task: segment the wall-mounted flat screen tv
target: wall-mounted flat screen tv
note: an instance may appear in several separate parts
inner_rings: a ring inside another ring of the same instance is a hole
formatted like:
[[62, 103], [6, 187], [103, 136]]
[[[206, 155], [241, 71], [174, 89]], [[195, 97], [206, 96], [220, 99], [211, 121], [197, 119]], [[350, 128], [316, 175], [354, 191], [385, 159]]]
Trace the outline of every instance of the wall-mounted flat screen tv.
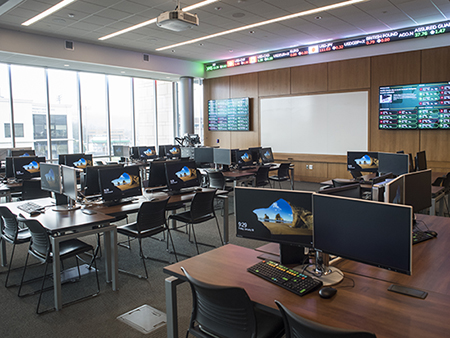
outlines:
[[379, 129], [388, 130], [410, 130], [414, 129], [425, 130], [450, 129], [450, 82], [439, 82], [435, 83], [413, 84], [406, 85], [384, 86], [379, 87]]
[[247, 96], [243, 98], [224, 99], [216, 100], [208, 100], [208, 130], [213, 131], [250, 131], [250, 100]]

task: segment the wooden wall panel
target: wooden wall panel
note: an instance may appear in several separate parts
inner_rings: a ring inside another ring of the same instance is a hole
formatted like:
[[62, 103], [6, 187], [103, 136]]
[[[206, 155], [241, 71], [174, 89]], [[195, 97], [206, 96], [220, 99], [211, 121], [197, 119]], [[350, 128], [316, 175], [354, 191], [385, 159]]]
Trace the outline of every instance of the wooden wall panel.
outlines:
[[361, 58], [355, 59], [332, 62], [328, 63], [328, 90], [330, 91], [351, 90], [366, 89], [370, 87], [370, 58]]
[[275, 96], [286, 95], [290, 94], [290, 68], [281, 69], [259, 72], [258, 75], [258, 83], [259, 95], [260, 97], [271, 96]]
[[[204, 80], [203, 85], [205, 89], [204, 94], [204, 138], [203, 142], [205, 146], [218, 146], [225, 148], [229, 148], [231, 144], [230, 132], [225, 131], [214, 131], [212, 132], [208, 130], [207, 118], [208, 110], [208, 100], [215, 99], [223, 99], [230, 98], [230, 77], [223, 77], [221, 78], [216, 78], [212, 79]], [[218, 138], [221, 143], [215, 143]]]
[[371, 94], [369, 114], [369, 132], [370, 136], [369, 143], [369, 150], [378, 151], [396, 152], [403, 149], [406, 153], [411, 153], [415, 154], [419, 149], [419, 131], [400, 131], [378, 130], [378, 94], [379, 86], [415, 83], [420, 82], [420, 67], [421, 51], [411, 52], [371, 57]]
[[343, 164], [332, 163], [328, 163], [328, 167], [327, 176], [329, 178], [347, 178], [351, 179], [352, 175], [350, 173], [347, 169], [347, 163]]
[[327, 66], [326, 62], [321, 64], [308, 65], [296, 67], [291, 68], [291, 94], [302, 94], [318, 92], [327, 92]]

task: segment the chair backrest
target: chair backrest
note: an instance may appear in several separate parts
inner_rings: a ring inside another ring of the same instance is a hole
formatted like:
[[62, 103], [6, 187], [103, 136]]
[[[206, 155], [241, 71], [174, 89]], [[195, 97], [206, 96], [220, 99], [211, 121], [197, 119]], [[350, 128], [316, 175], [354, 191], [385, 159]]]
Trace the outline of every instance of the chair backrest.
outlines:
[[257, 171], [256, 174], [255, 181], [256, 179], [256, 186], [265, 185], [269, 183], [268, 172], [269, 174], [269, 167], [264, 166], [260, 166]]
[[51, 250], [51, 246], [50, 242], [49, 235], [46, 230], [39, 221], [32, 219], [25, 219], [18, 217], [19, 221], [24, 223], [28, 228], [31, 235], [30, 250], [34, 255], [43, 259], [49, 259], [49, 254]]
[[447, 173], [446, 177], [445, 177], [442, 185], [444, 186], [445, 190], [444, 190], [446, 194], [450, 193], [450, 172], [448, 173]]
[[18, 222], [16, 217], [7, 207], [1, 206], [0, 207], [0, 216], [2, 220], [1, 225], [2, 229], [1, 227], [2, 234], [8, 238], [9, 240], [13, 241], [16, 239], [19, 228], [18, 227]]
[[210, 171], [208, 172], [209, 186], [210, 188], [214, 188], [218, 189], [223, 190], [225, 189], [225, 185], [226, 183], [225, 178], [222, 172], [217, 170], [218, 171]]
[[202, 217], [206, 215], [215, 215], [214, 208], [214, 198], [217, 188], [210, 191], [206, 191], [196, 192], [191, 202], [190, 210], [191, 220], [195, 220]]
[[137, 227], [139, 232], [162, 226], [166, 224], [166, 214], [165, 212], [169, 197], [165, 198], [166, 199], [158, 200], [146, 201], [142, 203], [138, 212], [137, 219]]
[[289, 168], [291, 164], [292, 163], [281, 163], [279, 168], [278, 171], [278, 175], [276, 175], [280, 178], [288, 178], [290, 177], [289, 172]]
[[[256, 321], [253, 305], [245, 290], [240, 288], [219, 286], [205, 283], [198, 280], [189, 275], [185, 269], [181, 267], [188, 280], [192, 291], [193, 305], [192, 314], [189, 326], [189, 331], [197, 332], [202, 337], [212, 337], [216, 336], [220, 337], [241, 338], [253, 338], [257, 336]], [[202, 331], [210, 334], [201, 335]]]
[[24, 180], [22, 183], [22, 200], [29, 200], [39, 198], [49, 197], [51, 195], [50, 191], [42, 190], [41, 188], [41, 184], [40, 180]]
[[301, 317], [289, 310], [279, 302], [275, 301], [282, 315], [285, 327], [286, 338], [314, 338], [318, 337], [325, 338], [334, 338], [338, 337], [343, 338], [376, 338], [376, 335], [372, 333], [363, 331], [349, 330], [327, 326], [322, 324], [317, 323]]
[[342, 181], [334, 179], [332, 179], [333, 185], [333, 187], [341, 187], [347, 185], [356, 183], [353, 181]]

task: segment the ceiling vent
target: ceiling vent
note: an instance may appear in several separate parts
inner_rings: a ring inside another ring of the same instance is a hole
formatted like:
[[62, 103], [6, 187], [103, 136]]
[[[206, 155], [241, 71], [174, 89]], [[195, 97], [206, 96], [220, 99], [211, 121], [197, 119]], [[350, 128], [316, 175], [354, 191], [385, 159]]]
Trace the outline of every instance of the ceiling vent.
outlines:
[[68, 50], [74, 50], [74, 45], [73, 41], [67, 41], [66, 39], [65, 44], [65, 49]]

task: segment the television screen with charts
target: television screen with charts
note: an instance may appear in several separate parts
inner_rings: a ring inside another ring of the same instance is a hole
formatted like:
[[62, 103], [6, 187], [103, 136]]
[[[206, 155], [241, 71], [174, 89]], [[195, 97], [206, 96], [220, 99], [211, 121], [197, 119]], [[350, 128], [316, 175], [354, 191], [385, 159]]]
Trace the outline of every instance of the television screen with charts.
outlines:
[[320, 194], [313, 194], [313, 209], [314, 225], [313, 230], [314, 248], [325, 253], [394, 271], [410, 275], [412, 263], [412, 225], [413, 215], [411, 206], [398, 205], [379, 202]]
[[243, 98], [224, 99], [216, 100], [208, 100], [208, 130], [213, 131], [250, 131], [250, 100], [247, 96]]
[[350, 171], [354, 171], [354, 170], [362, 172], [377, 172], [379, 164], [378, 159], [378, 153], [376, 152], [347, 151], [347, 170]]
[[60, 165], [56, 164], [48, 163], [41, 163], [40, 168], [41, 185], [41, 189], [44, 190], [54, 192], [60, 194], [62, 193], [61, 172]]
[[312, 192], [239, 187], [235, 187], [236, 233], [237, 237], [247, 238], [283, 244], [289, 244], [304, 247], [312, 247], [313, 222], [312, 207]]
[[169, 191], [177, 192], [181, 191], [186, 188], [190, 188], [200, 186], [199, 173], [197, 169], [196, 165], [194, 161], [173, 161], [165, 163], [165, 167], [167, 184]]
[[437, 82], [435, 83], [412, 84], [389, 86], [383, 86], [379, 88], [379, 129], [388, 130], [411, 130], [415, 129], [428, 130], [434, 130], [441, 129], [446, 130], [450, 129], [450, 82]]
[[125, 167], [100, 170], [98, 173], [99, 177], [99, 184], [103, 201], [117, 201], [125, 198], [142, 195], [142, 192], [140, 178], [140, 171], [139, 166], [127, 166]]
[[45, 161], [45, 157], [27, 156], [22, 157], [13, 157], [13, 162], [12, 160], [14, 171], [14, 177], [19, 180], [25, 180], [30, 179], [36, 177], [40, 177], [40, 163]]

